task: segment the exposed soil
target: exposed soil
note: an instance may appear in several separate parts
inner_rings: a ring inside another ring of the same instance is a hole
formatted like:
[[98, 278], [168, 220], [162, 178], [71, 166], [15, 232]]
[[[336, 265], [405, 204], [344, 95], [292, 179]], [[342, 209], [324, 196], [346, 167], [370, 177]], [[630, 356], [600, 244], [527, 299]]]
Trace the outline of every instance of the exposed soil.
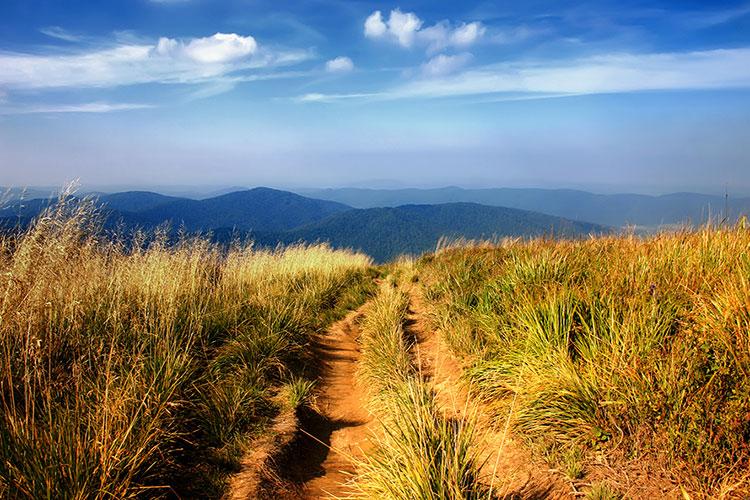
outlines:
[[424, 378], [431, 381], [436, 391], [439, 402], [445, 411], [458, 417], [472, 411], [479, 431], [477, 446], [483, 451], [480, 457], [483, 463], [482, 473], [487, 483], [491, 485], [500, 498], [545, 499], [571, 499], [577, 496], [572, 486], [544, 463], [534, 459], [528, 449], [510, 434], [504, 422], [498, 422], [486, 415], [474, 404], [470, 404], [470, 395], [460, 380], [462, 367], [438, 335], [429, 325], [425, 315], [426, 311], [420, 289], [415, 286], [409, 289], [410, 303], [406, 325], [406, 334], [414, 337], [416, 362]]
[[[317, 397], [314, 406], [297, 414], [282, 414], [276, 420], [270, 432], [257, 443], [252, 454], [243, 460], [242, 471], [231, 480], [229, 498], [236, 500], [255, 498], [292, 499], [344, 498], [352, 494], [350, 484], [355, 472], [355, 461], [363, 458], [371, 446], [369, 439], [372, 417], [365, 407], [366, 391], [358, 385], [356, 375], [360, 354], [357, 342], [358, 330], [357, 321], [366, 305], [344, 317], [315, 339], [313, 346], [315, 358], [320, 361]], [[581, 489], [588, 483], [571, 483], [559, 472], [552, 469], [543, 461], [533, 456], [523, 442], [512, 434], [505, 421], [498, 421], [482, 411], [482, 406], [472, 402], [472, 394], [461, 381], [462, 366], [428, 322], [420, 288], [414, 285], [408, 290], [410, 303], [405, 326], [405, 334], [413, 338], [415, 362], [424, 380], [432, 384], [437, 394], [439, 404], [448, 415], [460, 418], [470, 413], [478, 430], [476, 446], [481, 450], [482, 472], [485, 482], [491, 485], [499, 499], [569, 499], [582, 497]], [[678, 489], [665, 476], [654, 482], [652, 475], [659, 475], [656, 469], [646, 472], [615, 470], [604, 464], [590, 467], [586, 482], [606, 479], [631, 498], [678, 498]]]
[[316, 358], [322, 365], [316, 401], [313, 410], [301, 414], [301, 432], [285, 475], [300, 486], [298, 498], [312, 499], [345, 496], [351, 492], [348, 485], [354, 475], [354, 461], [362, 457], [370, 446], [368, 438], [368, 426], [372, 418], [364, 406], [366, 395], [355, 379], [360, 353], [356, 339], [358, 331], [356, 320], [361, 314], [360, 308], [333, 325], [327, 332], [318, 338], [313, 346]]
[[236, 474], [230, 479], [228, 487], [227, 500], [244, 500], [266, 496], [271, 496], [271, 491], [283, 486], [283, 481], [279, 480], [276, 470], [278, 462], [284, 459], [283, 454], [295, 437], [298, 430], [298, 419], [293, 411], [289, 410], [281, 413], [275, 420], [269, 431], [253, 443], [253, 451], [242, 459], [240, 472]]
[[320, 372], [315, 401], [311, 408], [300, 411], [298, 415], [281, 415], [266, 437], [260, 439], [251, 454], [242, 461], [242, 471], [231, 479], [227, 498], [234, 500], [257, 499], [310, 499], [346, 497], [350, 492], [348, 484], [353, 477], [355, 460], [362, 458], [369, 447], [368, 432], [371, 417], [364, 406], [365, 394], [356, 381], [356, 371], [360, 355], [356, 338], [358, 331], [356, 320], [361, 314], [362, 307], [334, 324], [324, 333], [313, 340], [314, 357], [320, 364], [316, 371]]

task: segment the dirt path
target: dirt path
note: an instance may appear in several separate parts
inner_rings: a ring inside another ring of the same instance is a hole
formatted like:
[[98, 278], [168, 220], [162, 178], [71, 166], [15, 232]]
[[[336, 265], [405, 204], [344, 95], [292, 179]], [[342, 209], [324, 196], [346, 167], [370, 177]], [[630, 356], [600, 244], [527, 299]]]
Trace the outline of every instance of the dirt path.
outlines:
[[409, 288], [410, 304], [406, 325], [407, 334], [412, 335], [416, 342], [417, 365], [426, 379], [432, 381], [440, 403], [444, 410], [457, 416], [464, 415], [468, 411], [476, 411], [477, 428], [481, 430], [478, 445], [483, 451], [483, 464], [482, 472], [501, 498], [548, 499], [567, 499], [576, 498], [569, 483], [553, 472], [543, 463], [534, 460], [527, 448], [506, 431], [504, 422], [497, 422], [469, 403], [471, 396], [460, 381], [462, 368], [438, 334], [432, 330], [425, 316], [426, 310], [419, 287]]
[[369, 447], [368, 430], [371, 417], [365, 407], [365, 393], [356, 382], [357, 365], [360, 355], [356, 340], [357, 332], [356, 318], [362, 314], [361, 307], [330, 327], [328, 331], [317, 339], [313, 347], [317, 358], [322, 364], [317, 397], [314, 409], [301, 417], [302, 434], [291, 460], [289, 475], [301, 486], [301, 493], [295, 497], [308, 499], [345, 497], [350, 492], [346, 484], [353, 476], [354, 471], [353, 458], [361, 458]]

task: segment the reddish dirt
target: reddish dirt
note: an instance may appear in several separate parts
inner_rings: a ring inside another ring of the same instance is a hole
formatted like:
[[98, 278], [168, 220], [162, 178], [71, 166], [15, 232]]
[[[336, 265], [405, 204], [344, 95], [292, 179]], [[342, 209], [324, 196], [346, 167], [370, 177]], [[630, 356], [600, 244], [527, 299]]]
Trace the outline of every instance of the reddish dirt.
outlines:
[[320, 362], [316, 398], [312, 408], [302, 410], [296, 415], [290, 412], [280, 415], [266, 434], [254, 444], [252, 453], [243, 459], [241, 471], [230, 479], [227, 500], [273, 499], [296, 500], [347, 497], [351, 492], [348, 484], [354, 476], [356, 460], [362, 458], [369, 447], [368, 432], [371, 416], [364, 407], [365, 393], [356, 383], [356, 372], [360, 355], [356, 337], [359, 331], [355, 321], [362, 313], [362, 307], [336, 323], [313, 341], [314, 358]]
[[470, 394], [460, 380], [462, 367], [426, 319], [426, 311], [420, 289], [415, 286], [409, 290], [410, 304], [406, 326], [407, 333], [415, 338], [416, 363], [426, 380], [430, 380], [437, 393], [438, 400], [445, 411], [459, 417], [470, 412], [476, 421], [476, 426], [480, 431], [477, 444], [482, 451], [480, 459], [484, 464], [482, 471], [486, 482], [491, 485], [500, 498], [547, 499], [571, 499], [577, 496], [571, 485], [542, 462], [534, 459], [528, 449], [508, 432], [504, 422], [498, 422], [483, 413], [476, 404], [471, 404]]
[[351, 493], [347, 483], [351, 481], [355, 470], [354, 462], [363, 457], [369, 447], [368, 432], [371, 417], [364, 405], [366, 399], [365, 392], [356, 382], [356, 374], [360, 353], [356, 339], [358, 332], [356, 321], [361, 314], [361, 308], [333, 325], [326, 333], [318, 338], [314, 347], [317, 359], [322, 363], [322, 375], [318, 385], [319, 389], [313, 413], [302, 417], [302, 434], [293, 469], [298, 470], [302, 485], [301, 498], [341, 498]]

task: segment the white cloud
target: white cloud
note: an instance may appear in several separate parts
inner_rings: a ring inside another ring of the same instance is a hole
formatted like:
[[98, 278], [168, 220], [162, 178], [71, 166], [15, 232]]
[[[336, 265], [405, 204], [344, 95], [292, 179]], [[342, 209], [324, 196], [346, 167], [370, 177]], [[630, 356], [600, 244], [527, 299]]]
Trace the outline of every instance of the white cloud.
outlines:
[[330, 60], [326, 62], [326, 70], [329, 72], [348, 72], [353, 70], [354, 65], [351, 59], [347, 57], [340, 56]]
[[467, 64], [472, 59], [472, 55], [467, 53], [452, 55], [441, 54], [434, 57], [424, 64], [422, 66], [422, 73], [428, 76], [442, 76], [453, 73]]
[[164, 37], [160, 38], [155, 48], [155, 53], [160, 56], [175, 58], [187, 58], [199, 63], [207, 64], [226, 63], [252, 55], [257, 49], [257, 44], [253, 36], [241, 36], [234, 34], [217, 33], [210, 37], [192, 39], [187, 43], [177, 40]]
[[465, 47], [473, 44], [486, 33], [486, 28], [477, 22], [471, 22], [473, 23], [464, 24], [456, 28], [450, 35], [450, 41], [452, 45], [459, 47]]
[[384, 35], [387, 31], [387, 27], [383, 21], [381, 12], [379, 10], [372, 13], [366, 20], [364, 24], [364, 32], [366, 37], [378, 38]]
[[399, 44], [405, 47], [410, 47], [415, 37], [416, 33], [422, 26], [422, 22], [414, 13], [402, 13], [398, 8], [391, 11], [388, 23], [388, 32], [397, 39]]
[[47, 36], [61, 40], [69, 42], [75, 42], [80, 41], [82, 37], [69, 32], [66, 30], [58, 26], [50, 26], [39, 29], [39, 32]]
[[19, 114], [74, 113], [102, 113], [152, 108], [153, 105], [133, 103], [117, 103], [93, 102], [88, 103], [69, 105], [37, 105], [4, 109], [0, 108], [0, 115]]
[[403, 47], [409, 48], [418, 43], [427, 47], [428, 51], [434, 52], [449, 47], [465, 48], [477, 42], [486, 33], [486, 29], [480, 22], [464, 23], [454, 27], [449, 21], [442, 21], [430, 26], [423, 28], [423, 22], [416, 14], [409, 12], [405, 13], [397, 9], [390, 11], [388, 20], [384, 23], [381, 11], [374, 11], [366, 20], [364, 26], [365, 36], [369, 38], [384, 38], [396, 43]]
[[[524, 94], [524, 98], [542, 98], [609, 93], [623, 93], [644, 91], [701, 90], [736, 88], [750, 88], [750, 48], [739, 48], [677, 53], [633, 54], [612, 54], [550, 64], [522, 63], [492, 65], [443, 76], [431, 76], [427, 70], [423, 76], [405, 84], [365, 96], [372, 99], [438, 98], [455, 96]], [[316, 100], [326, 102], [363, 94], [345, 95], [319, 95]]]
[[343, 94], [332, 94], [312, 93], [308, 93], [293, 99], [299, 102], [331, 102], [345, 100], [361, 99], [366, 98], [379, 97], [379, 94], [371, 93]]
[[217, 33], [211, 37], [201, 38], [191, 40], [184, 48], [185, 53], [195, 61], [203, 63], [222, 63], [242, 58], [252, 54], [257, 50], [257, 44], [255, 40], [252, 36], [240, 36], [236, 34], [229, 34]]
[[218, 33], [210, 37], [179, 40], [161, 37], [156, 44], [136, 43], [120, 43], [112, 47], [65, 54], [29, 54], [13, 52], [0, 52], [0, 87], [30, 89], [64, 87], [108, 87], [148, 83], [206, 83], [236, 71], [292, 64], [309, 59], [311, 55], [308, 51], [279, 52], [261, 48], [252, 36]]

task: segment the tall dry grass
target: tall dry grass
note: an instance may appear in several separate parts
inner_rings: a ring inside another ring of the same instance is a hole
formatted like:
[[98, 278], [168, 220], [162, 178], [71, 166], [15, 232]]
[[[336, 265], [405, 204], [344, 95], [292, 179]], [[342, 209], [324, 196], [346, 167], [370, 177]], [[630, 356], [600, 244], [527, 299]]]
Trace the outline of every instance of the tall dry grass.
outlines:
[[747, 490], [750, 442], [750, 232], [742, 222], [735, 227], [709, 227], [642, 238], [631, 236], [594, 238], [584, 241], [557, 241], [507, 242], [496, 246], [454, 247], [423, 258], [417, 266], [437, 322], [455, 352], [467, 361], [466, 380], [502, 421], [510, 414], [514, 427], [535, 446], [554, 457], [571, 448], [623, 457], [634, 462], [643, 457], [652, 457], [687, 488], [710, 497]]
[[220, 496], [223, 476], [234, 468], [250, 433], [258, 430], [276, 410], [275, 392], [286, 382], [297, 383], [305, 371], [308, 338], [355, 301], [362, 300], [370, 260], [363, 255], [333, 250], [323, 245], [293, 247], [269, 251], [237, 246], [226, 253], [204, 239], [186, 239], [170, 245], [163, 236], [122, 244], [100, 236], [100, 219], [93, 204], [62, 199], [22, 234], [0, 236], [0, 496], [18, 498], [118, 498], [161, 495]]
[[408, 303], [408, 296], [387, 281], [372, 301], [364, 318], [361, 337], [362, 353], [360, 375], [369, 390], [372, 409], [380, 423], [373, 439], [376, 448], [359, 465], [355, 485], [358, 495], [364, 498], [382, 498], [398, 500], [436, 499], [449, 500], [491, 498], [491, 490], [480, 481], [478, 451], [474, 446], [475, 423], [469, 418], [459, 418], [449, 415], [439, 406], [435, 392], [415, 367], [411, 343], [406, 336], [404, 324]]

